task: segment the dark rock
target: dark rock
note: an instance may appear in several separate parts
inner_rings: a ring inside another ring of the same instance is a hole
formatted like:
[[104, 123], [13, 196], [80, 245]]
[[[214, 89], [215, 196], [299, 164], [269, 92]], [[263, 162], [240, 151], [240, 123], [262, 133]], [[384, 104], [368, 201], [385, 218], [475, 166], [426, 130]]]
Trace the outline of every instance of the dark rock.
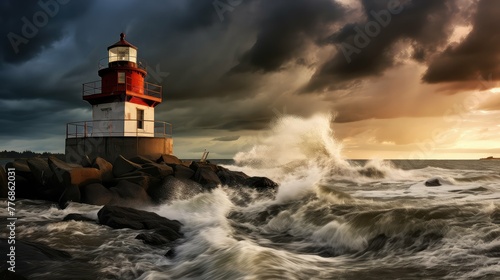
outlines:
[[429, 179], [425, 182], [425, 186], [432, 187], [437, 186], [441, 186], [442, 184], [440, 182], [438, 178], [433, 178]]
[[5, 169], [14, 168], [16, 169], [16, 173], [19, 173], [23, 175], [30, 174], [31, 174], [31, 171], [27, 163], [27, 160], [23, 159], [16, 159], [12, 162], [10, 162], [5, 165]]
[[105, 188], [102, 184], [95, 183], [84, 186], [80, 188], [81, 196], [81, 202], [88, 204], [95, 205], [104, 205], [110, 202], [113, 198], [113, 193], [109, 189]]
[[195, 173], [193, 170], [188, 167], [178, 164], [180, 165], [175, 165], [173, 169], [174, 169], [174, 177], [178, 178], [179, 179], [189, 179], [193, 177]]
[[245, 184], [245, 180], [249, 178], [249, 176], [242, 172], [228, 170], [228, 169], [220, 167], [218, 173], [217, 171], [217, 176], [218, 176], [222, 184], [224, 184], [230, 186], [234, 186], [243, 185]]
[[88, 155], [86, 155], [82, 157], [81, 162], [82, 167], [92, 167], [92, 162]]
[[173, 174], [173, 168], [169, 166], [164, 164], [152, 163], [145, 163], [139, 171], [143, 172], [152, 176], [159, 177], [166, 177]]
[[81, 167], [83, 168], [74, 168], [68, 171], [63, 174], [63, 185], [66, 186], [79, 186], [77, 187], [83, 186], [94, 183], [102, 183], [101, 173], [98, 169], [94, 168], [87, 168]]
[[170, 220], [155, 213], [131, 208], [105, 205], [98, 213], [99, 223], [109, 226], [116, 229], [126, 228], [137, 229], [159, 229], [168, 228], [180, 234], [181, 223], [175, 220]]
[[66, 187], [66, 188], [59, 199], [59, 206], [61, 209], [65, 209], [71, 201], [72, 202], [80, 202], [81, 196], [80, 190], [78, 186], [74, 185], [71, 185]]
[[174, 165], [181, 165], [182, 163], [182, 161], [176, 157], [177, 156], [164, 154], [157, 160], [157, 163], [165, 163], [165, 164], [173, 166]]
[[217, 165], [211, 164], [207, 162], [198, 162], [192, 161], [190, 165], [189, 166], [192, 170], [196, 172], [199, 168], [206, 168], [211, 169], [211, 170], [216, 173], [221, 169]]
[[[36, 199], [40, 199], [40, 194], [39, 190], [41, 189], [41, 186], [37, 185], [36, 181], [33, 180], [35, 179], [29, 180], [27, 179], [16, 172], [15, 178], [16, 186], [16, 198]], [[63, 191], [60, 191], [56, 199], [57, 202], [57, 200], [62, 192]]]
[[173, 248], [171, 248], [166, 252], [165, 257], [170, 258], [176, 257], [175, 256], [175, 249]]
[[141, 165], [148, 163], [153, 163], [154, 161], [147, 158], [143, 156], [138, 156], [131, 158], [130, 161], [135, 163]]
[[194, 181], [198, 182], [204, 186], [204, 188], [211, 189], [216, 188], [219, 184], [220, 186], [221, 182], [219, 178], [215, 172], [210, 167], [200, 166], [196, 171], [195, 175], [194, 176]]
[[141, 154], [137, 155], [141, 157], [152, 162], [157, 162], [157, 161], [161, 156], [163, 154], [159, 153], [155, 153], [149, 154], [150, 153], [146, 154]]
[[0, 198], [6, 198], [8, 193], [8, 177], [6, 172], [3, 166], [0, 166]]
[[86, 216], [85, 216], [81, 214], [73, 213], [71, 213], [67, 215], [63, 218], [63, 221], [72, 221], [95, 222], [95, 220]]
[[154, 233], [142, 233], [138, 235], [137, 234], [136, 239], [142, 240], [145, 244], [156, 246], [170, 244], [170, 241], [166, 238], [158, 234]]
[[67, 163], [51, 155], [48, 159], [48, 163], [50, 168], [54, 174], [54, 176], [58, 179], [56, 180], [62, 184], [64, 174], [70, 171], [75, 168], [84, 168], [80, 165], [68, 163]]
[[[20, 198], [35, 199], [44, 199], [40, 197], [40, 193], [43, 187], [36, 179], [29, 167], [26, 160], [22, 159], [17, 159], [12, 162], [6, 163], [5, 169], [14, 168], [16, 175], [16, 197]], [[19, 177], [19, 182], [17, 181]]]
[[102, 181], [106, 183], [112, 181], [114, 177], [113, 174], [113, 166], [111, 163], [100, 157], [97, 157], [92, 165], [92, 167], [97, 169], [100, 170], [101, 174]]
[[31, 172], [39, 184], [44, 185], [48, 185], [51, 180], [53, 173], [49, 166], [48, 161], [47, 159], [37, 158], [32, 158], [27, 160], [27, 165], [28, 165]]
[[274, 189], [279, 186], [278, 185], [278, 184], [266, 177], [249, 177], [244, 181], [244, 185], [248, 186], [249, 187], [261, 190], [270, 189]]
[[124, 199], [129, 199], [141, 204], [146, 204], [150, 203], [150, 198], [147, 194], [144, 188], [139, 185], [123, 180], [118, 183], [115, 187], [110, 188], [110, 191], [118, 194], [118, 196]]
[[123, 206], [127, 207], [130, 206], [139, 207], [143, 207], [148, 206], [152, 204], [151, 198], [149, 196], [146, 192], [144, 188], [136, 184], [125, 181], [122, 181], [114, 187], [112, 187], [109, 189], [112, 195], [112, 199], [105, 205]]
[[147, 191], [153, 202], [160, 204], [168, 201], [181, 199], [182, 200], [190, 198], [204, 191], [201, 185], [195, 182], [188, 179], [179, 179], [172, 176], [167, 176], [164, 180], [162, 184], [152, 187], [150, 187]]
[[137, 170], [141, 168], [141, 165], [138, 164], [133, 162], [126, 159], [122, 156], [118, 156], [113, 165], [113, 174], [115, 177], [119, 177], [123, 175], [124, 174], [132, 172]]
[[[96, 275], [92, 275], [95, 269], [90, 268], [89, 265], [84, 263], [79, 260], [73, 259], [70, 254], [64, 251], [52, 248], [44, 244], [21, 240], [21, 236], [17, 236], [15, 245], [16, 249], [15, 270], [19, 278], [3, 278], [3, 273], [0, 279], [24, 279], [19, 274], [30, 279], [97, 279]], [[11, 244], [8, 243], [6, 238], [0, 238], [0, 252], [2, 252], [2, 256], [0, 256], [1, 265], [2, 269], [7, 267], [7, 255], [10, 251]], [[75, 271], [81, 272], [80, 268], [88, 268], [84, 277], [75, 273]], [[6, 277], [15, 277], [11, 274]], [[80, 267], [76, 268], [77, 264]]]
[[[22, 256], [18, 261], [27, 262], [40, 262], [53, 260], [64, 261], [71, 259], [71, 255], [67, 252], [49, 247], [49, 246], [38, 243], [16, 239], [16, 256]], [[8, 244], [6, 238], [0, 238], [0, 252], [9, 252], [9, 247], [12, 246]], [[18, 268], [17, 263], [18, 259], [16, 259], [16, 268]]]
[[162, 227], [158, 229], [154, 231], [154, 233], [166, 238], [167, 240], [172, 241], [176, 240], [183, 237], [183, 234], [178, 231], [180, 230], [175, 230], [171, 228], [167, 227]]
[[130, 176], [117, 178], [116, 180], [118, 183], [118, 185], [121, 181], [125, 181], [141, 186], [144, 190], [148, 190], [151, 185], [157, 185], [161, 184], [161, 179], [150, 176], [142, 175], [138, 175], [140, 176]]

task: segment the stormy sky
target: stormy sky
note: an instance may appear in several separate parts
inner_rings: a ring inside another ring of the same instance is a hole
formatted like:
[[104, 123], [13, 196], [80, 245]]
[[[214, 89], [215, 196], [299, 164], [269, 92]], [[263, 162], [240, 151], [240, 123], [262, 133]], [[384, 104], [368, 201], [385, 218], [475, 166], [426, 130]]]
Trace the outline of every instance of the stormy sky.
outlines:
[[149, 68], [148, 82], [162, 84], [164, 102], [156, 108], [156, 119], [171, 122], [174, 127], [174, 152], [182, 158], [198, 158], [204, 149], [210, 150], [212, 158], [231, 158], [236, 152], [249, 149], [266, 136], [271, 122], [286, 114], [309, 118], [318, 113], [328, 113], [334, 116], [331, 125], [336, 139], [342, 144], [344, 157], [353, 158], [475, 158], [492, 155], [499, 156], [500, 116], [500, 1], [486, 0], [273, 0], [99, 1], [51, 0], [29, 1], [3, 0], [0, 4], [0, 149], [64, 152], [65, 123], [91, 119], [90, 105], [82, 100], [82, 83], [98, 80], [98, 62], [107, 55], [106, 48], [118, 40], [120, 32], [126, 33], [126, 39], [139, 48], [139, 57]]

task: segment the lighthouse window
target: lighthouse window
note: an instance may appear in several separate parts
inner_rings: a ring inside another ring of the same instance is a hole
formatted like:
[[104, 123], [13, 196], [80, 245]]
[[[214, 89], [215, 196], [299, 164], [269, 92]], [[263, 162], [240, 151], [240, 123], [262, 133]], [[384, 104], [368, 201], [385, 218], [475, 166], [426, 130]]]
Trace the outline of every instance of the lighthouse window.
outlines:
[[122, 84], [125, 83], [125, 72], [118, 72], [118, 83]]
[[144, 110], [138, 109], [137, 110], [137, 128], [139, 129], [143, 129], [144, 127]]

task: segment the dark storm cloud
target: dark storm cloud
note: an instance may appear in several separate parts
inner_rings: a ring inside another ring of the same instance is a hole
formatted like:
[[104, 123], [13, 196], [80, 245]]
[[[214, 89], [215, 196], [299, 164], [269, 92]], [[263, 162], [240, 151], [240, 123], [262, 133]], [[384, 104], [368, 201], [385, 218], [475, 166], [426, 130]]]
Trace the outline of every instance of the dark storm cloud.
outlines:
[[239, 136], [225, 136], [221, 137], [213, 138], [212, 141], [216, 141], [229, 142], [238, 140], [241, 137]]
[[478, 3], [476, 15], [473, 24], [473, 29], [461, 44], [454, 46], [450, 46], [442, 53], [430, 63], [429, 67], [423, 78], [424, 81], [431, 83], [450, 82], [473, 81], [477, 81], [479, 76], [486, 77], [491, 77], [495, 80], [500, 80], [500, 35], [497, 31], [500, 25], [500, 1], [493, 1], [483, 0]]
[[[440, 65], [450, 65], [438, 59], [432, 65], [435, 52], [445, 44], [450, 34], [450, 27], [458, 14], [456, 1], [413, 0], [406, 5], [401, 13], [393, 16], [389, 25], [348, 63], [341, 51], [328, 59], [320, 58], [330, 55], [330, 48], [343, 42], [352, 43], [355, 27], [362, 27], [374, 19], [371, 12], [386, 9], [389, 0], [364, 0], [360, 2], [366, 18], [357, 18], [358, 14], [332, 0], [269, 0], [239, 1], [217, 0], [232, 7], [220, 17], [213, 0], [165, 1], [92, 1], [60, 0], [58, 9], [27, 43], [20, 43], [17, 55], [8, 37], [11, 32], [23, 37], [23, 16], [32, 23], [34, 15], [45, 10], [35, 1], [1, 0], [0, 5], [0, 84], [1, 125], [0, 139], [18, 139], [44, 137], [57, 134], [64, 138], [64, 123], [91, 118], [90, 107], [82, 98], [82, 83], [98, 80], [98, 60], [107, 56], [106, 47], [118, 41], [120, 32], [125, 32], [129, 41], [139, 47], [139, 58], [148, 66], [149, 76], [148, 81], [163, 86], [164, 102], [156, 108], [157, 119], [172, 121], [175, 130], [186, 136], [198, 135], [204, 131], [212, 131], [214, 141], [230, 141], [235, 136], [219, 137], [214, 131], [222, 133], [244, 130], [253, 132], [267, 128], [270, 120], [275, 118], [274, 107], [288, 106], [292, 114], [307, 115], [318, 110], [327, 111], [334, 102], [325, 98], [324, 102], [315, 96], [295, 95], [297, 88], [304, 83], [299, 75], [310, 75], [301, 71], [306, 67], [316, 72], [305, 91], [313, 91], [341, 88], [362, 78], [381, 74], [395, 64], [395, 45], [404, 40], [409, 41], [414, 50], [412, 58], [423, 64], [431, 62], [430, 77], [436, 77], [435, 70]], [[352, 121], [347, 114], [365, 106], [363, 97], [355, 100], [345, 100], [339, 120]], [[484, 38], [498, 46], [498, 42], [488, 38], [485, 31], [474, 28], [475, 37], [467, 40], [477, 42]], [[491, 19], [482, 7], [474, 24], [483, 29], [489, 24], [480, 15]], [[464, 52], [457, 48], [444, 53], [456, 58]], [[312, 61], [309, 55], [317, 51], [322, 52], [318, 61]], [[354, 119], [371, 118], [375, 113], [370, 112]], [[59, 3], [54, 0], [43, 0], [42, 3]], [[381, 108], [387, 103], [380, 100], [378, 104]], [[487, 62], [486, 57], [476, 65]], [[276, 76], [281, 82], [275, 83]]]
[[[381, 75], [387, 69], [395, 65], [395, 58], [400, 49], [394, 49], [395, 44], [404, 40], [409, 40], [414, 48], [413, 58], [418, 61], [422, 61], [439, 46], [446, 42], [450, 31], [451, 24], [458, 8], [455, 5], [455, 1], [438, 1], [430, 0], [408, 1], [386, 0], [375, 1], [371, 0], [362, 0], [363, 10], [366, 20], [358, 23], [349, 23], [329, 37], [325, 42], [333, 44], [338, 48], [337, 54], [319, 68], [304, 91], [320, 91], [343, 88], [350, 85], [357, 79], [365, 77]], [[392, 2], [400, 5], [392, 6]]]
[[239, 64], [231, 70], [235, 72], [259, 71], [266, 72], [279, 70], [288, 62], [294, 59], [298, 59], [305, 47], [308, 40], [317, 40], [326, 27], [340, 19], [343, 14], [344, 10], [338, 3], [328, 0], [318, 0], [314, 1], [304, 0], [289, 1], [287, 0], [277, 0], [275, 1], [260, 1], [259, 10], [259, 18], [257, 39], [254, 45], [246, 52], [241, 56]]
[[0, 33], [2, 37], [0, 48], [0, 59], [5, 62], [14, 63], [25, 62], [41, 52], [43, 49], [50, 48], [51, 44], [63, 38], [68, 31], [66, 28], [70, 21], [78, 19], [81, 15], [85, 14], [92, 4], [92, 1], [46, 0], [41, 0], [37, 1], [31, 0], [25, 1], [5, 0], [0, 2]]

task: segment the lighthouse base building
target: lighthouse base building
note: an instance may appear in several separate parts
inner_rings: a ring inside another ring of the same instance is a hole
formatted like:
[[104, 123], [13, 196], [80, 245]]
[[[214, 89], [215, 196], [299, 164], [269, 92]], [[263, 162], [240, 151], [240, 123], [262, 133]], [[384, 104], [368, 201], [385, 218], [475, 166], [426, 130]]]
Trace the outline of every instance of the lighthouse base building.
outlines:
[[99, 72], [100, 80], [86, 83], [82, 85], [82, 93], [83, 99], [92, 105], [92, 120], [68, 123], [66, 129], [66, 143], [65, 152], [67, 162], [80, 162], [86, 156], [92, 158], [101, 157], [113, 162], [119, 155], [126, 157], [133, 157], [138, 155], [151, 156], [159, 156], [163, 154], [173, 154], [172, 127], [170, 123], [155, 120], [154, 108], [162, 102], [162, 86], [144, 82], [147, 71], [137, 59], [137, 48], [124, 39], [125, 35], [122, 33], [118, 42], [108, 47], [108, 57], [99, 62]]

